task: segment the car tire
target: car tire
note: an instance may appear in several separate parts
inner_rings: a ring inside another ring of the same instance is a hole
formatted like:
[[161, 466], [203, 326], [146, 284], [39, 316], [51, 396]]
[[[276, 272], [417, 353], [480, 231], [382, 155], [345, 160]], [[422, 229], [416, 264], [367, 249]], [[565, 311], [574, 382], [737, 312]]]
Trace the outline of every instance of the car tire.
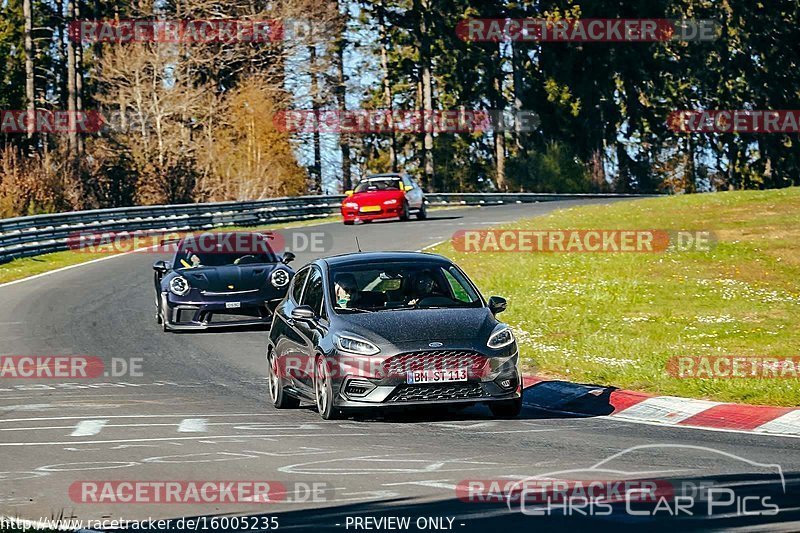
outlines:
[[400, 220], [403, 221], [408, 221], [410, 218], [409, 210], [409, 206], [407, 201], [403, 201], [402, 211], [400, 215]]
[[162, 332], [168, 332], [172, 331], [172, 330], [169, 324], [168, 318], [169, 314], [165, 312], [164, 304], [162, 303], [159, 307], [158, 315], [160, 319], [158, 323], [162, 325]]
[[354, 221], [350, 220], [344, 220], [344, 225], [349, 226], [350, 226], [354, 225]]
[[299, 399], [290, 396], [285, 392], [277, 365], [277, 361], [271, 351], [267, 354], [268, 370], [268, 383], [271, 401], [274, 407], [278, 409], [291, 409], [299, 407], [300, 403]]
[[334, 401], [331, 375], [325, 357], [319, 357], [315, 366], [314, 379], [315, 402], [320, 416], [326, 420], [335, 420], [341, 416], [339, 409], [334, 406]]
[[522, 398], [512, 400], [489, 403], [489, 407], [494, 417], [504, 419], [510, 419], [518, 417], [522, 408]]
[[416, 215], [417, 219], [420, 220], [426, 220], [427, 218], [427, 212], [425, 202], [424, 204], [424, 200], [419, 210]]

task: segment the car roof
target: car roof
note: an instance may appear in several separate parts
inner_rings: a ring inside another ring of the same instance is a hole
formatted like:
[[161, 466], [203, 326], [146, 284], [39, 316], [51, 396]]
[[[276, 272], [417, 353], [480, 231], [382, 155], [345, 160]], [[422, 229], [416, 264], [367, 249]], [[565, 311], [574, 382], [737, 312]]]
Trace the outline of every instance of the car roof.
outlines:
[[367, 181], [374, 180], [391, 178], [400, 179], [403, 177], [403, 174], [397, 173], [388, 173], [384, 174], [367, 175], [362, 181]]
[[376, 262], [388, 262], [413, 261], [452, 264], [450, 260], [440, 255], [417, 252], [357, 252], [328, 257], [320, 260], [330, 266], [352, 265], [373, 263]]

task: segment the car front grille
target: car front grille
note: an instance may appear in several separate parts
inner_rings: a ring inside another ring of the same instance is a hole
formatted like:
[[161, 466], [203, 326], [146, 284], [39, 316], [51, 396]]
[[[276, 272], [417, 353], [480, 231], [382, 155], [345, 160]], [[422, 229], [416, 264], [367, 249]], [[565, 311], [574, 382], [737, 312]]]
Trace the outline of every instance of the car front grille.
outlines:
[[484, 390], [480, 382], [460, 382], [458, 383], [430, 384], [431, 385], [402, 385], [397, 388], [392, 395], [388, 398], [388, 402], [395, 403], [446, 400], [470, 400], [483, 398], [489, 396]]
[[453, 370], [466, 368], [470, 376], [481, 376], [482, 372], [486, 365], [487, 358], [483, 355], [473, 351], [461, 350], [439, 350], [437, 351], [412, 352], [394, 356], [383, 362], [383, 371], [385, 376], [405, 376], [407, 372], [426, 370]]

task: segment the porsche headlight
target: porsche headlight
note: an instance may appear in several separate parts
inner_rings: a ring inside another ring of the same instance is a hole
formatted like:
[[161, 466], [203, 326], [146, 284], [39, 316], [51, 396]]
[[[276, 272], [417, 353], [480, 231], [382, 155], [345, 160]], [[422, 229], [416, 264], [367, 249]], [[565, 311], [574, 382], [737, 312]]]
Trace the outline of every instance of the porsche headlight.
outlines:
[[365, 339], [349, 335], [336, 335], [336, 341], [337, 347], [341, 350], [347, 352], [360, 355], [374, 355], [380, 352], [378, 347]]
[[358, 203], [354, 202], [349, 202], [344, 204], [346, 208], [353, 209], [358, 209], [359, 207]]
[[499, 349], [509, 345], [515, 342], [515, 339], [511, 328], [506, 325], [500, 324], [490, 336], [487, 345], [490, 348], [495, 349]]
[[174, 294], [178, 296], [185, 296], [192, 289], [187, 279], [181, 276], [177, 276], [170, 280], [169, 285], [170, 291]]
[[290, 280], [289, 273], [285, 270], [281, 269], [277, 269], [272, 272], [270, 277], [270, 281], [272, 285], [276, 288], [280, 289], [284, 288], [289, 284]]

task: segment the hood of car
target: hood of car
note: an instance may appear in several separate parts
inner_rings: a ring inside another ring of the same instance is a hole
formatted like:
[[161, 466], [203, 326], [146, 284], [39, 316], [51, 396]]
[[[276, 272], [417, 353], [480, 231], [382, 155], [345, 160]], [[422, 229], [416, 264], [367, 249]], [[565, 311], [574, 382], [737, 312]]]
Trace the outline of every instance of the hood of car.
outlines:
[[267, 264], [235, 266], [233, 265], [210, 267], [201, 267], [190, 269], [184, 269], [179, 273], [185, 277], [193, 288], [213, 292], [224, 292], [254, 290], [263, 288], [269, 285], [269, 276], [276, 266]]
[[384, 201], [394, 199], [400, 199], [404, 198], [404, 192], [399, 190], [382, 190], [378, 191], [368, 191], [354, 194], [344, 200], [346, 202], [355, 202], [361, 205], [369, 204], [372, 205], [376, 205]]
[[487, 308], [462, 308], [458, 309], [434, 309], [387, 311], [361, 314], [339, 315], [338, 329], [359, 335], [379, 344], [389, 343], [396, 344], [417, 341], [442, 342], [458, 340], [487, 339], [498, 322]]

